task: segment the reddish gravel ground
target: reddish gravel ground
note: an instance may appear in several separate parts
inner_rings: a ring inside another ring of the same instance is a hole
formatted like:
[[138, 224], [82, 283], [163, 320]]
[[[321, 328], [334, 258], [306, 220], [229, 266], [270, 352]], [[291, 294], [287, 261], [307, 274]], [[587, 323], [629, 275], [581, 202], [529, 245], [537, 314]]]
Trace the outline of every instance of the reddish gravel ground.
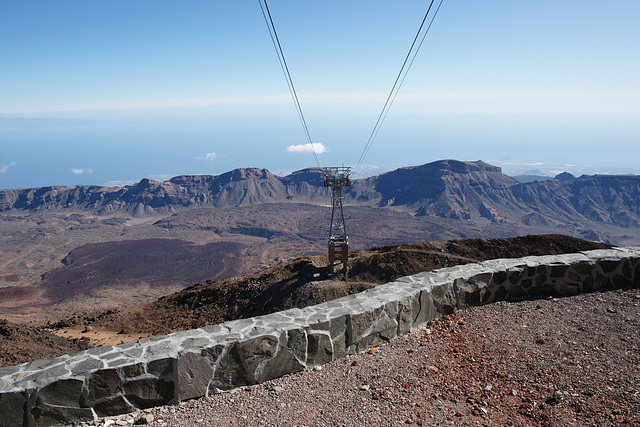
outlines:
[[638, 341], [638, 329], [640, 325], [640, 289], [628, 289], [568, 297], [516, 302], [505, 302], [469, 309], [441, 319], [369, 352], [331, 363], [318, 370], [296, 374], [244, 389], [170, 406], [156, 408], [94, 423], [100, 425], [134, 422], [144, 416], [155, 426], [225, 425], [234, 426], [393, 426], [408, 425], [433, 426], [449, 425], [476, 426], [565, 426], [640, 425], [640, 345]]

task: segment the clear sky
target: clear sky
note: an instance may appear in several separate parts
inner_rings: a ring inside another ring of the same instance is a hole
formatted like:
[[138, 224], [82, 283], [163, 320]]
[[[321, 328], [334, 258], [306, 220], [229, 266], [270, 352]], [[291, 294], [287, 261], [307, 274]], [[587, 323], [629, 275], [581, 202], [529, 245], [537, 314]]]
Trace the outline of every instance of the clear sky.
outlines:
[[[180, 174], [217, 174], [239, 167], [261, 167], [280, 173], [316, 166], [290, 96], [257, 0], [223, 1], [87, 0], [0, 1], [0, 188], [130, 182], [149, 177], [162, 180]], [[640, 0], [536, 0], [445, 0], [426, 40], [359, 172], [363, 174], [443, 159], [483, 160], [503, 167], [505, 172], [640, 173]], [[356, 165], [429, 3], [424, 0], [329, 0], [319, 1], [269, 0], [270, 7], [309, 128], [322, 166]]]

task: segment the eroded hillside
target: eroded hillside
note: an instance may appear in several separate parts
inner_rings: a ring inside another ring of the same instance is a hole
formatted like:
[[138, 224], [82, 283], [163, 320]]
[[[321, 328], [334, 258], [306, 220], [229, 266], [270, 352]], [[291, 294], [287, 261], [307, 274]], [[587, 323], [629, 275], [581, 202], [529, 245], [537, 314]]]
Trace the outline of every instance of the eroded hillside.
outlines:
[[194, 328], [230, 320], [260, 315], [295, 307], [304, 307], [358, 292], [403, 276], [444, 267], [498, 258], [514, 258], [532, 255], [569, 253], [592, 249], [609, 248], [606, 244], [591, 242], [560, 235], [545, 235], [500, 239], [472, 239], [383, 246], [355, 252], [351, 259], [351, 267], [346, 281], [328, 276], [327, 258], [323, 256], [296, 258], [255, 273], [229, 279], [199, 283], [153, 302], [130, 307], [116, 311], [97, 311], [74, 315], [50, 324], [50, 328], [57, 330], [82, 329], [90, 325], [94, 331], [103, 330], [134, 336], [164, 334], [175, 331]]

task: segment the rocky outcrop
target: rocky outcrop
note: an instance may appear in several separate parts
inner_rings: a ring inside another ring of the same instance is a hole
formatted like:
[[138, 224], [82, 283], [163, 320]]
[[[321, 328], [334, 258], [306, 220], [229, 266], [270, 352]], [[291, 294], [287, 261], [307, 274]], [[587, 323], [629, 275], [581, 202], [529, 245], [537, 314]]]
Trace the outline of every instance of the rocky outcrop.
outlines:
[[547, 295], [562, 295], [640, 285], [640, 248], [620, 248], [563, 255], [502, 259], [442, 269], [406, 277], [364, 292], [302, 309], [295, 309], [142, 340], [113, 347], [102, 347], [75, 354], [0, 369], [0, 417], [7, 425], [49, 425], [66, 424], [199, 397], [265, 381], [289, 373], [311, 368], [376, 346], [439, 317], [463, 308], [513, 298]]

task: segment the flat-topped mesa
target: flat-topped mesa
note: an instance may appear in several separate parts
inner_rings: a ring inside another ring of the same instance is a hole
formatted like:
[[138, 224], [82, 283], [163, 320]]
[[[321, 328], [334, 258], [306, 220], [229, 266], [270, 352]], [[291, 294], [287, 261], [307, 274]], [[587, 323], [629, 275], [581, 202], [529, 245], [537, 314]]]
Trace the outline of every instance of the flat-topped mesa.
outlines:
[[252, 168], [238, 168], [220, 175], [216, 178], [222, 183], [242, 180], [259, 179], [265, 179], [276, 178], [276, 175], [273, 174], [266, 169]]
[[57, 425], [93, 420], [98, 417], [122, 414], [144, 408], [182, 401], [265, 381], [286, 374], [312, 368], [371, 348], [424, 325], [429, 321], [463, 308], [513, 298], [567, 295], [583, 292], [640, 286], [640, 247], [588, 251], [572, 254], [524, 257], [516, 259], [500, 259], [446, 268], [405, 277], [363, 292], [302, 309], [294, 309], [146, 339], [116, 346], [95, 348], [82, 352], [0, 369], [0, 418], [5, 425]]
[[414, 169], [423, 168], [431, 170], [450, 171], [450, 172], [462, 174], [474, 172], [485, 172], [502, 173], [502, 168], [492, 165], [480, 160], [471, 162], [460, 161], [451, 159], [446, 159], [419, 166], [412, 167], [407, 169]]

